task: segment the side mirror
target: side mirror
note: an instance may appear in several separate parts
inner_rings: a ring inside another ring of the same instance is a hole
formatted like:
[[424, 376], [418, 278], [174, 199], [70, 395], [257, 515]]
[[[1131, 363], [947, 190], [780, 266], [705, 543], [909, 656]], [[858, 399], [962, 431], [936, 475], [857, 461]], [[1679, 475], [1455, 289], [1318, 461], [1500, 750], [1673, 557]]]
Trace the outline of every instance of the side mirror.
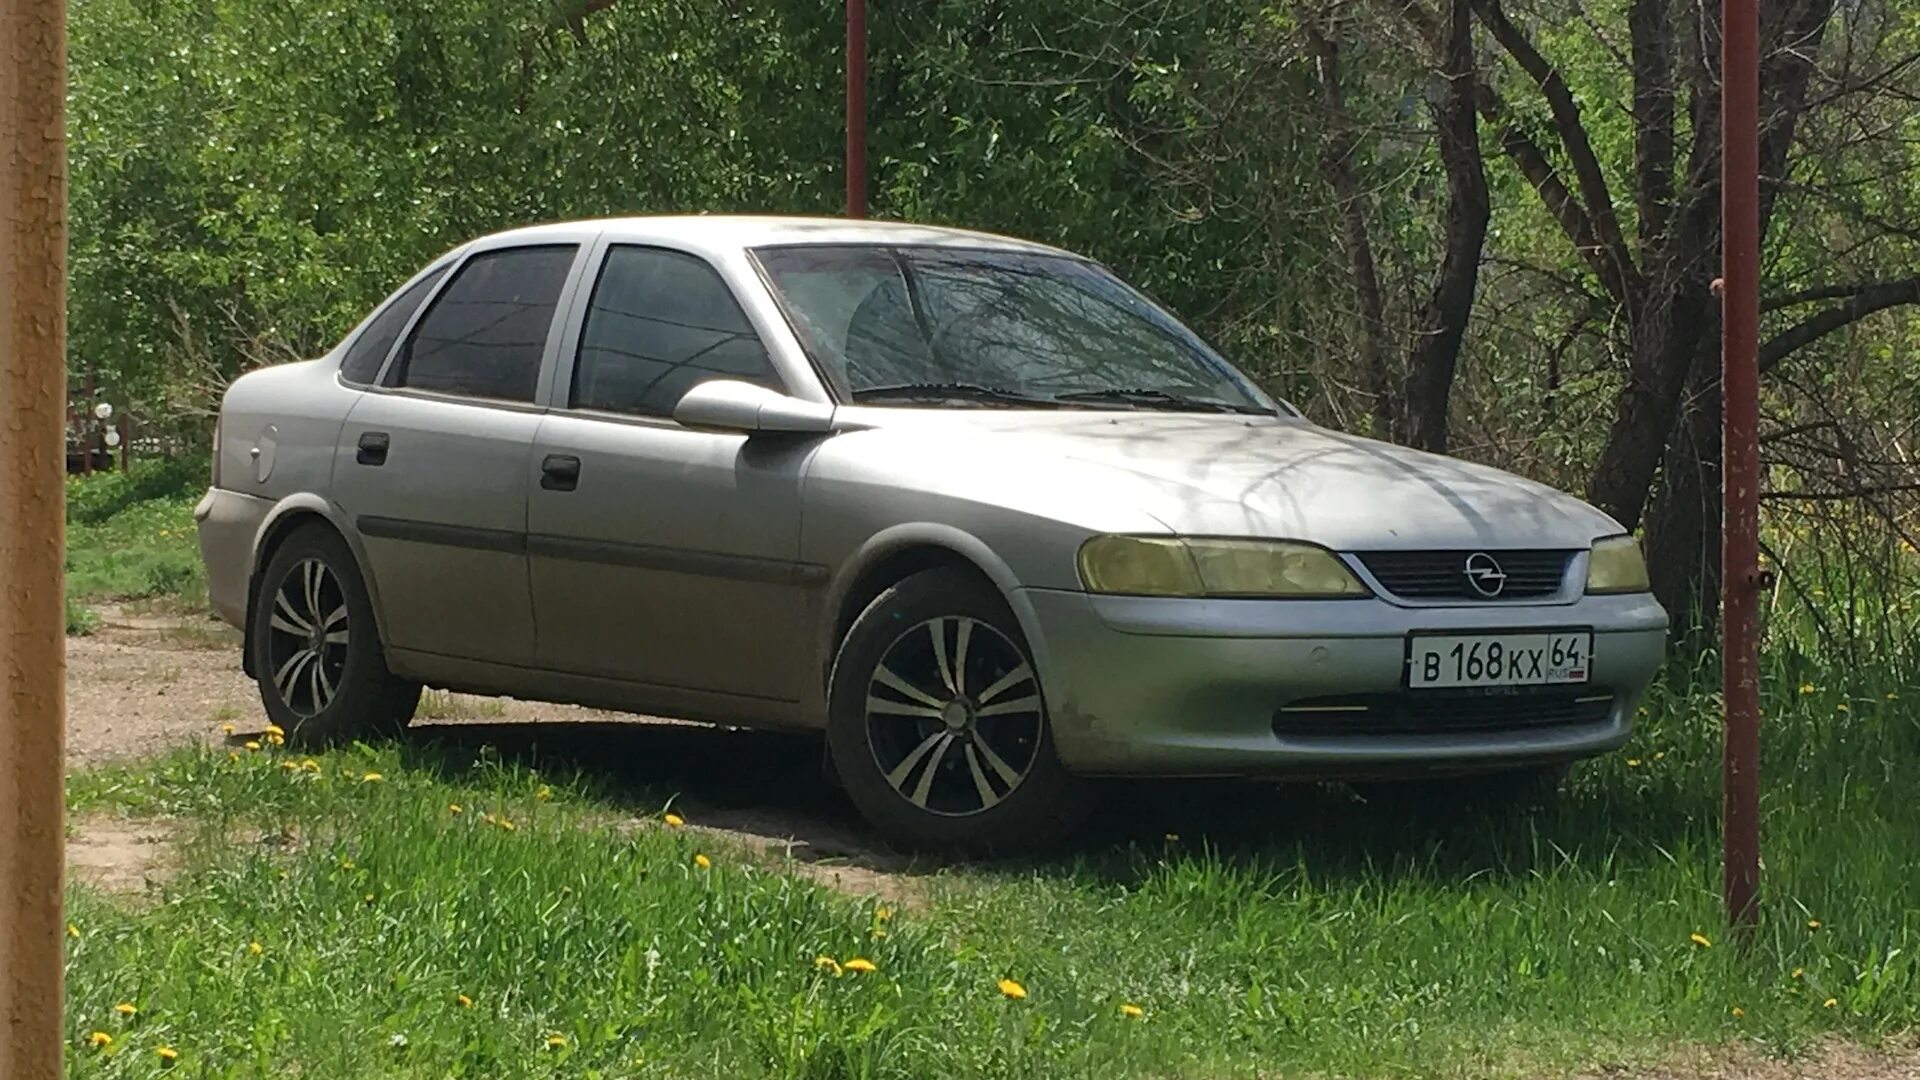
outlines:
[[825, 433], [832, 430], [835, 410], [832, 405], [800, 400], [754, 384], [733, 380], [714, 380], [699, 384], [686, 392], [675, 407], [673, 414], [675, 421], [689, 428], [753, 433]]

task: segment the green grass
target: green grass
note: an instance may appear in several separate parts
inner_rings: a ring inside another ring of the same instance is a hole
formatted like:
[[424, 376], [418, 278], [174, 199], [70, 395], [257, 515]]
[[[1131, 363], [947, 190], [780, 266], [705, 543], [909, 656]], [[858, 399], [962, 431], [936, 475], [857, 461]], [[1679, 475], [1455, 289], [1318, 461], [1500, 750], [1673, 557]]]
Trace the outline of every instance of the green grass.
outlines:
[[[1720, 927], [1717, 730], [1713, 696], [1682, 670], [1657, 692], [1632, 748], [1584, 769], [1559, 804], [1530, 814], [1362, 804], [1340, 790], [1219, 789], [1171, 797], [1135, 788], [1077, 851], [1052, 859], [952, 867], [917, 882], [924, 896], [880, 927], [874, 903], [830, 892], [693, 831], [609, 826], [621, 816], [655, 817], [671, 792], [639, 788], [603, 762], [584, 774], [414, 743], [321, 754], [317, 773], [286, 768], [282, 752], [183, 751], [161, 762], [76, 775], [68, 784], [75, 813], [173, 817], [185, 823], [180, 874], [151, 905], [72, 890], [68, 1025], [71, 1076], [154, 1076], [159, 1044], [177, 1047], [184, 1076], [727, 1077], [1541, 1075], [1645, 1062], [1689, 1046], [1739, 1044], [1790, 1055], [1830, 1032], [1870, 1041], [1913, 1029], [1920, 1009], [1920, 729], [1907, 672], [1850, 672], [1848, 685], [1776, 671], [1769, 683], [1765, 784], [1766, 918], [1749, 951], [1737, 950]], [[871, 958], [877, 973], [835, 978], [814, 968], [816, 955]], [[999, 978], [1020, 980], [1030, 996], [1014, 1002], [995, 989]], [[84, 1046], [93, 1029], [115, 1036], [106, 1052]], [[1123, 1019], [1121, 1003], [1141, 1005], [1145, 1021]]]
[[98, 622], [86, 605], [108, 600], [159, 599], [184, 607], [204, 607], [204, 573], [199, 559], [192, 510], [205, 486], [206, 464], [202, 459], [138, 463], [131, 473], [104, 473], [69, 479], [67, 487], [67, 632], [86, 633]]

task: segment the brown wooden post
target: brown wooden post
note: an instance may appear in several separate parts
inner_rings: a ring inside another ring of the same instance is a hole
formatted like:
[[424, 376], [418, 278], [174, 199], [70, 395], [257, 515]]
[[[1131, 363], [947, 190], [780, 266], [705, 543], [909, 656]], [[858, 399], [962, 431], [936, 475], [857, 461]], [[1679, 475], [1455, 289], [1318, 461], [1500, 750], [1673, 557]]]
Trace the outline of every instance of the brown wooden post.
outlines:
[[61, 912], [63, 846], [64, 608], [63, 587], [64, 501], [66, 170], [64, 125], [66, 0], [0, 0], [0, 949], [0, 1076], [12, 1080], [56, 1080], [62, 1072], [63, 941]]
[[846, 216], [859, 219], [867, 217], [866, 91], [867, 65], [866, 0], [847, 0], [846, 11], [845, 161]]
[[1760, 242], [1758, 164], [1759, 70], [1759, 18], [1757, 0], [1722, 0], [1723, 133], [1723, 546], [1722, 555], [1724, 746], [1723, 777], [1723, 888], [1729, 923], [1746, 937], [1758, 921], [1759, 853], [1759, 703], [1756, 613], [1763, 580], [1759, 565], [1758, 339]]

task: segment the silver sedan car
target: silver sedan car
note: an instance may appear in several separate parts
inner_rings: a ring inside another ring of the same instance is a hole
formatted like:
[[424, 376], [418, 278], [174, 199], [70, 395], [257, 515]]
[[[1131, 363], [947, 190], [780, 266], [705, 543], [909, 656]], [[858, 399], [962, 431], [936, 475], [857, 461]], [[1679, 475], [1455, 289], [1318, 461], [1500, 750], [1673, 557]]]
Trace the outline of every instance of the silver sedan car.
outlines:
[[1648, 592], [1643, 556], [1618, 523], [1574, 498], [1504, 472], [1325, 429], [1269, 396], [1175, 318], [1093, 261], [1034, 243], [938, 227], [809, 219], [690, 217], [607, 220], [524, 228], [468, 243], [419, 271], [325, 357], [248, 373], [230, 386], [218, 424], [213, 485], [196, 511], [213, 606], [245, 633], [245, 660], [272, 720], [305, 745], [393, 730], [409, 720], [422, 685], [745, 726], [824, 731], [833, 771], [874, 826], [900, 843], [980, 848], [1028, 844], [1070, 828], [1085, 804], [1089, 776], [1536, 777], [1619, 746], [1662, 658], [1668, 617]]

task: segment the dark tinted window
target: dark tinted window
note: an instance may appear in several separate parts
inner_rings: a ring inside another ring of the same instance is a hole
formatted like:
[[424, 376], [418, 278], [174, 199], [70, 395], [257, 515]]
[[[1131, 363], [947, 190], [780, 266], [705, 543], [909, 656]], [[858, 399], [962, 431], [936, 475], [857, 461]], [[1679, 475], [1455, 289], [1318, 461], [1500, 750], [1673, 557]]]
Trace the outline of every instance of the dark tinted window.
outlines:
[[393, 297], [348, 349], [341, 366], [342, 377], [354, 383], [363, 384], [371, 383], [403, 328], [434, 285], [445, 273], [445, 266], [435, 269]]
[[697, 257], [662, 249], [618, 245], [608, 252], [586, 319], [574, 375], [573, 402], [575, 407], [668, 417], [687, 389], [711, 379], [737, 379], [779, 390], [783, 388], [744, 312], [717, 271]]
[[460, 395], [529, 403], [534, 396], [542, 352], [576, 247], [570, 245], [506, 249], [484, 253], [467, 261], [421, 319], [397, 362], [398, 385]]

